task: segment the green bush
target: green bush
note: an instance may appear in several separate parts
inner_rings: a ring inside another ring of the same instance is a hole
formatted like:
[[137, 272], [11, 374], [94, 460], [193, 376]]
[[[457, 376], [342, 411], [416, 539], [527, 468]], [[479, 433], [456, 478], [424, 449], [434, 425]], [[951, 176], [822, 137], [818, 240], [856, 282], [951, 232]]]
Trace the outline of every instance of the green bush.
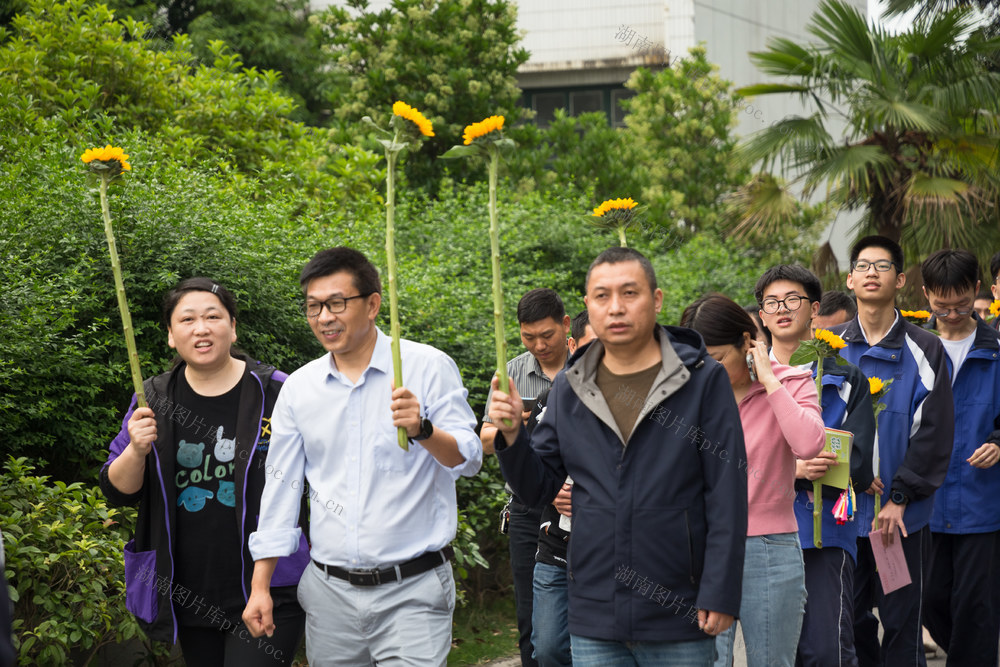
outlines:
[[9, 30], [0, 27], [0, 123], [13, 132], [61, 136], [69, 143], [91, 144], [113, 140], [133, 128], [144, 129], [160, 138], [159, 151], [185, 166], [251, 175], [262, 199], [272, 191], [295, 193], [305, 212], [321, 216], [353, 200], [373, 200], [384, 175], [375, 166], [379, 158], [375, 153], [334, 143], [332, 131], [308, 127], [291, 119], [293, 100], [282, 93], [277, 73], [244, 68], [241, 58], [219, 41], [208, 44], [214, 61], [199, 64], [187, 35], [176, 35], [167, 50], [150, 37], [150, 25], [128, 18], [118, 20], [106, 6], [90, 4], [87, 0], [29, 0], [27, 11], [13, 20]]
[[[0, 275], [6, 288], [0, 295], [0, 420], [0, 430], [10, 452], [48, 461], [61, 479], [79, 479], [104, 458], [107, 444], [118, 429], [132, 391], [95, 185], [78, 159], [83, 147], [66, 147], [57, 139], [26, 138], [5, 142], [10, 149], [0, 164], [0, 191], [5, 192], [0, 224], [5, 231], [0, 247]], [[146, 377], [164, 371], [172, 356], [159, 318], [162, 295], [184, 277], [207, 274], [233, 290], [241, 310], [237, 321], [238, 345], [254, 356], [289, 371], [318, 354], [318, 346], [298, 310], [297, 275], [303, 263], [323, 241], [318, 232], [322, 224], [337, 226], [335, 219], [296, 222], [296, 198], [276, 194], [258, 201], [254, 181], [200, 172], [160, 157], [161, 145], [137, 132], [121, 136], [134, 170], [111, 188], [109, 199], [142, 368]]]
[[140, 635], [139, 626], [125, 608], [125, 588], [122, 552], [128, 536], [120, 521], [133, 522], [135, 513], [108, 508], [99, 489], [76, 483], [50, 482], [48, 477], [33, 475], [34, 468], [26, 459], [9, 457], [0, 476], [0, 522], [6, 553], [6, 572], [14, 605], [13, 629], [20, 664], [87, 664], [102, 646], [126, 641]]
[[571, 117], [560, 108], [547, 128], [541, 129], [531, 122], [512, 128], [509, 134], [518, 144], [518, 149], [510, 160], [508, 170], [509, 176], [521, 190], [537, 189], [549, 192], [563, 190], [570, 186], [581, 193], [593, 192], [591, 209], [607, 199], [630, 197], [639, 198], [643, 182], [639, 180], [633, 155], [633, 137], [625, 130], [611, 127], [604, 112], [593, 112]]

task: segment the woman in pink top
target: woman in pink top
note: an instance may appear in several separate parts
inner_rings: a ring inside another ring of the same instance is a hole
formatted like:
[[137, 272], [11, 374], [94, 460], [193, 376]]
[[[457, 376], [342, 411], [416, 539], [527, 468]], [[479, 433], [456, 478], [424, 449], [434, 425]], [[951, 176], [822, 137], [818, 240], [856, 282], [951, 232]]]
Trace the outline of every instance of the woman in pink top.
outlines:
[[[808, 372], [771, 362], [764, 342], [755, 340], [758, 328], [748, 314], [737, 304], [719, 293], [704, 296], [684, 310], [680, 324], [700, 332], [710, 355], [725, 366], [739, 407], [748, 460], [733, 463], [746, 469], [748, 481], [748, 526], [740, 616], [749, 667], [794, 666], [805, 603], [804, 569], [793, 506], [796, 458], [811, 459], [823, 448], [825, 432], [814, 382]], [[717, 637], [717, 667], [728, 667], [732, 662], [735, 626]]]

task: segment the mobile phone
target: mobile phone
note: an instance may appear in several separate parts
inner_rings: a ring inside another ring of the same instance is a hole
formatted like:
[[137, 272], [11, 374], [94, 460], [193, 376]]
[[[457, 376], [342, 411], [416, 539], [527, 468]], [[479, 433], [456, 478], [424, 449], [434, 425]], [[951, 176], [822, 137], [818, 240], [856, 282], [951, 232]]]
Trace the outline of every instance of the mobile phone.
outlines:
[[754, 357], [752, 352], [748, 352], [746, 356], [746, 361], [749, 371], [749, 375], [752, 383], [753, 382], [757, 381], [757, 376], [756, 374]]

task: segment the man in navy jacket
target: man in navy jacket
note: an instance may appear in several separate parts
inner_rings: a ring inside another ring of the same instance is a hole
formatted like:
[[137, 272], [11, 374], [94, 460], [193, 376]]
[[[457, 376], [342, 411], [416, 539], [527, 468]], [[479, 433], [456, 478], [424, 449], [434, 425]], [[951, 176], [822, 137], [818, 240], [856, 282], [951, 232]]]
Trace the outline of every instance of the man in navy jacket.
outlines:
[[[840, 356], [859, 367], [869, 377], [893, 381], [883, 401], [887, 408], [878, 416], [876, 448], [878, 462], [875, 480], [867, 493], [859, 494], [856, 518], [859, 539], [855, 583], [855, 642], [860, 667], [884, 667], [924, 665], [921, 599], [926, 576], [930, 544], [929, 524], [935, 491], [945, 479], [952, 448], [954, 420], [950, 374], [943, 345], [934, 334], [906, 321], [895, 307], [895, 294], [905, 285], [904, 260], [900, 246], [889, 238], [869, 235], [853, 245], [847, 287], [854, 290], [858, 303], [858, 317], [832, 330], [847, 343]], [[881, 587], [872, 549], [873, 540], [891, 545], [900, 535], [903, 549], [912, 583], [886, 595]], [[881, 509], [875, 517], [874, 502], [876, 492], [881, 496]], [[885, 630], [880, 644], [878, 636], [879, 620]], [[878, 620], [872, 613], [873, 604], [879, 608]]]
[[532, 505], [552, 502], [568, 473], [574, 480], [572, 503], [574, 529], [568, 556], [569, 619], [574, 665], [604, 665], [629, 658], [639, 664], [712, 664], [715, 636], [730, 626], [739, 610], [747, 519], [747, 474], [736, 464], [746, 456], [738, 411], [726, 371], [708, 355], [699, 335], [689, 329], [658, 326], [655, 319], [663, 300], [649, 259], [629, 248], [613, 248], [601, 253], [588, 270], [585, 302], [597, 340], [575, 353], [570, 366], [555, 378], [545, 414], [529, 440], [521, 423], [522, 402], [513, 384], [510, 396], [494, 388], [490, 417], [500, 428], [495, 445], [503, 472], [517, 493]]

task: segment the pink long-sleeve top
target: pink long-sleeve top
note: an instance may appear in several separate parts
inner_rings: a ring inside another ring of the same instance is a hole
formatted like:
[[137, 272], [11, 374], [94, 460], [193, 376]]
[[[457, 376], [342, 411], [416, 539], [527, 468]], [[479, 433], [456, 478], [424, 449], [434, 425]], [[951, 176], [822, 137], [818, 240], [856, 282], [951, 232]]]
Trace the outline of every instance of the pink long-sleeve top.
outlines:
[[748, 483], [748, 536], [796, 532], [798, 528], [793, 509], [796, 459], [812, 459], [824, 448], [825, 432], [814, 379], [809, 371], [772, 363], [774, 374], [782, 386], [769, 396], [761, 382], [755, 382], [739, 405], [747, 456], [746, 467]]

